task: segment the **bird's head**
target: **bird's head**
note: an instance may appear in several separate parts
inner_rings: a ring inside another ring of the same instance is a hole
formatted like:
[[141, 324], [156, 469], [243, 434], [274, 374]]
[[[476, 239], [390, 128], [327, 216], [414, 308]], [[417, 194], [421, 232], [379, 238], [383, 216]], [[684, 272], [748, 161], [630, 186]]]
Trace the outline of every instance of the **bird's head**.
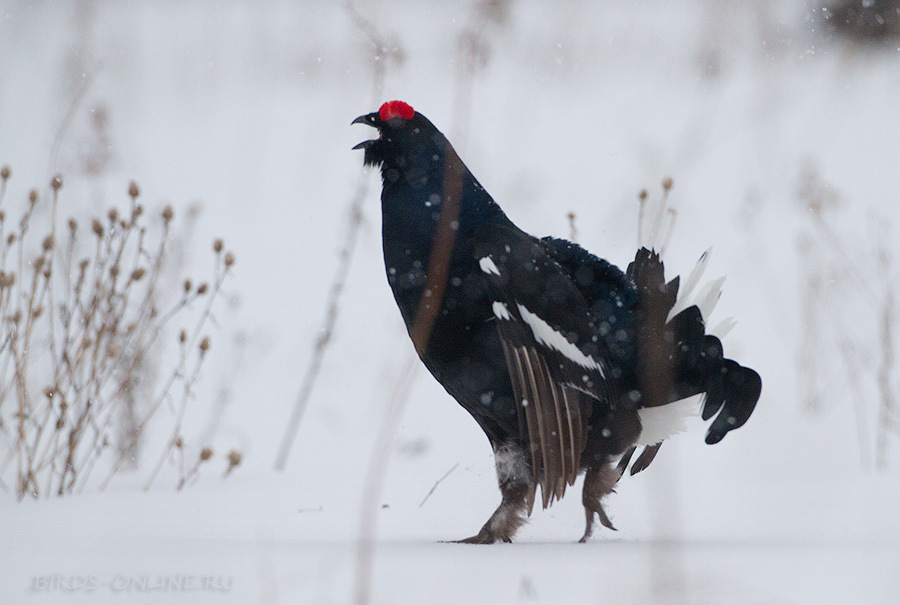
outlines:
[[418, 113], [408, 104], [402, 101], [395, 100], [386, 102], [380, 107], [379, 111], [360, 116], [352, 121], [352, 124], [362, 123], [376, 128], [379, 133], [379, 138], [361, 142], [352, 148], [365, 150], [364, 161], [366, 165], [383, 166], [408, 163], [403, 159], [412, 160], [409, 156], [436, 142], [442, 149], [446, 142], [444, 138], [425, 117]]

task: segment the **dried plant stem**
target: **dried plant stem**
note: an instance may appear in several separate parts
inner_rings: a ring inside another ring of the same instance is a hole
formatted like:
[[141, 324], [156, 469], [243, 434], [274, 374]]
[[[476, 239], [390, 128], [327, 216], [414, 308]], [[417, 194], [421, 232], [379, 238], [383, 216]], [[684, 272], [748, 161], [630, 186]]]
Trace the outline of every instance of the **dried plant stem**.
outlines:
[[578, 233], [576, 221], [576, 214], [573, 212], [569, 212], [567, 215], [569, 226], [570, 233], [569, 234], [570, 241], [577, 243], [578, 239]]
[[362, 205], [367, 196], [369, 180], [364, 172], [360, 177], [356, 191], [350, 205], [348, 223], [344, 241], [340, 252], [337, 272], [329, 290], [325, 319], [314, 344], [311, 360], [306, 372], [279, 448], [274, 468], [280, 472], [285, 468], [288, 456], [320, 371], [323, 360], [337, 323], [340, 307], [340, 303], [357, 243], [363, 216]]
[[647, 189], [641, 189], [641, 191], [638, 195], [638, 240], [637, 247], [639, 248], [644, 245], [644, 213], [647, 212]]
[[670, 178], [666, 178], [663, 182], [663, 193], [653, 223], [649, 238], [650, 247], [655, 249], [657, 244], [657, 240], [663, 216], [666, 214], [666, 205], [668, 201], [669, 193], [672, 186], [672, 182]]
[[[357, 542], [354, 584], [354, 604], [366, 605], [370, 602], [376, 538], [378, 503], [386, 475], [393, 444], [419, 362], [409, 354], [405, 360], [378, 432], [369, 461], [362, 501], [360, 530]], [[420, 304], [410, 328], [410, 335], [417, 352], [422, 355], [427, 347], [446, 284], [447, 268], [456, 237], [452, 224], [459, 210], [459, 179], [445, 173], [443, 199], [456, 201], [443, 204], [428, 264], [425, 291], [432, 292], [431, 305]], [[459, 61], [462, 69], [457, 80], [454, 108], [456, 140], [463, 146], [467, 138], [468, 122], [468, 109], [471, 105], [474, 76], [485, 41], [478, 28], [465, 27], [461, 39]]]
[[55, 135], [49, 160], [49, 170], [51, 174], [56, 172], [57, 168], [57, 161], [60, 149], [68, 131], [75, 118], [78, 110], [91, 87], [97, 75], [102, 68], [102, 64], [98, 65], [83, 78], [68, 107], [65, 115]]
[[190, 336], [183, 344], [178, 362], [150, 408], [137, 426], [135, 434], [128, 445], [123, 449], [107, 476], [100, 485], [101, 491], [105, 490], [112, 478], [121, 468], [126, 459], [135, 451], [139, 438], [163, 402], [167, 400], [171, 389], [177, 380], [183, 376], [182, 372], [187, 363], [189, 354], [195, 349], [202, 330], [206, 322], [211, 316], [213, 304], [220, 291], [227, 273], [227, 268], [217, 268], [217, 275], [211, 292], [207, 295], [207, 302]]
[[834, 255], [840, 262], [847, 271], [846, 272], [854, 282], [856, 287], [866, 295], [859, 298], [874, 309], [876, 304], [872, 301], [878, 300], [876, 294], [873, 290], [871, 284], [861, 278], [859, 274], [855, 269], [849, 255], [846, 251], [840, 239], [825, 219], [821, 210], [811, 213], [814, 225], [823, 238], [828, 244]]
[[[198, 379], [202, 365], [205, 356], [201, 354], [197, 358], [193, 369], [188, 378], [184, 381], [181, 400], [178, 409], [178, 415], [170, 437], [162, 453], [143, 487], [144, 491], [148, 491], [155, 480], [169, 454], [175, 449], [179, 450], [183, 454], [183, 447], [180, 443], [183, 421], [187, 406], [188, 401], [191, 396], [194, 385]], [[182, 468], [182, 478], [184, 473]]]
[[[274, 467], [279, 471], [284, 470], [292, 446], [315, 385], [338, 319], [341, 299], [357, 245], [364, 216], [363, 205], [368, 194], [370, 181], [367, 168], [363, 167], [358, 178], [357, 185], [349, 204], [347, 226], [339, 255], [337, 271], [329, 289], [324, 320], [313, 347], [313, 352], [278, 450]], [[389, 51], [387, 43], [372, 23], [359, 14], [349, 0], [344, 6], [355, 26], [361, 30], [368, 39], [373, 53], [373, 105], [380, 98], [384, 83]]]
[[415, 376], [419, 361], [413, 355], [407, 355], [387, 401], [386, 408], [377, 432], [367, 467], [362, 499], [360, 527], [357, 542], [354, 571], [354, 604], [365, 605], [370, 602], [370, 593], [376, 536], [377, 516], [379, 509], [379, 504], [392, 448]]
[[664, 239], [659, 251], [661, 257], [665, 257], [665, 252], [671, 240], [673, 234], [677, 216], [677, 210], [674, 208], [668, 208], [667, 213], [669, 217], [668, 225]]
[[419, 504], [419, 508], [422, 508], [426, 502], [431, 496], [435, 491], [438, 486], [451, 474], [458, 468], [459, 464], [460, 463], [456, 463], [443, 475], [436, 481], [423, 499]]
[[859, 356], [853, 351], [853, 343], [845, 336], [839, 339], [838, 347], [841, 352], [847, 372], [848, 381], [854, 394], [854, 416], [856, 423], [860, 454], [860, 460], [863, 467], [867, 468], [871, 465], [870, 456], [870, 445], [865, 416], [865, 400], [863, 387], [861, 383], [860, 378], [864, 371], [859, 361]]
[[[0, 458], [0, 475], [15, 472], [15, 491], [18, 498], [68, 494], [83, 489], [98, 459], [108, 449], [110, 428], [134, 402], [133, 388], [146, 376], [145, 362], [165, 323], [197, 297], [207, 294], [207, 303], [188, 345], [195, 346], [203, 324], [211, 318], [211, 306], [234, 259], [231, 253], [223, 254], [220, 239], [214, 246], [217, 256], [213, 288], [206, 284], [184, 294], [171, 313], [160, 317], [156, 305], [173, 212], [168, 208], [162, 213], [163, 225], [157, 250], [146, 250], [146, 228], [139, 221], [144, 209], [137, 201], [139, 190], [133, 182], [129, 188], [130, 213], [122, 215], [113, 207], [105, 220], [93, 219], [87, 239], [79, 242], [77, 221], [68, 219], [68, 236], [60, 237], [57, 215], [63, 178], [55, 176], [51, 182], [49, 218], [34, 212], [42, 197], [32, 189], [17, 221], [0, 212], [0, 432], [6, 433]], [[188, 383], [189, 390], [198, 377], [184, 377], [185, 357], [172, 375]], [[0, 203], [5, 198], [9, 168], [1, 167]], [[159, 402], [166, 400], [174, 380], [159, 394]], [[133, 433], [128, 456], [145, 424]], [[75, 254], [88, 247], [88, 257], [78, 261]], [[8, 485], [0, 476], [0, 486]]]
[[878, 436], [876, 446], [876, 465], [879, 470], [886, 470], [888, 461], [889, 432], [894, 421], [895, 407], [894, 394], [892, 388], [892, 374], [894, 361], [893, 338], [894, 310], [894, 296], [893, 289], [889, 287], [886, 293], [882, 310], [881, 325], [881, 363], [878, 373], [878, 383], [881, 403], [880, 407], [878, 429]]

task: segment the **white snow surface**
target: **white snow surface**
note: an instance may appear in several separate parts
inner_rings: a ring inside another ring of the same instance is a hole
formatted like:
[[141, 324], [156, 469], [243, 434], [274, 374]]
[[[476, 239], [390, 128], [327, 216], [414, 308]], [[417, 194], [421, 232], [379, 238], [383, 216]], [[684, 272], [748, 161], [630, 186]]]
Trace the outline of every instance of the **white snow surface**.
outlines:
[[[877, 259], [896, 258], [900, 213], [896, 175], [900, 144], [900, 42], [875, 50], [822, 38], [805, 1], [512, 2], [501, 21], [479, 20], [476, 2], [355, 1], [356, 10], [402, 50], [402, 63], [379, 53], [387, 74], [383, 89], [372, 99], [373, 62], [368, 41], [342, 3], [289, 1], [35, 2], [7, 0], [0, 5], [0, 160], [14, 170], [3, 208], [12, 217], [32, 186], [45, 190], [53, 172], [65, 174], [61, 211], [85, 218], [124, 202], [129, 179], [138, 181], [148, 210], [172, 203], [179, 218], [196, 202], [204, 207], [183, 271], [190, 276], [205, 269], [212, 237], [221, 236], [238, 257], [201, 385], [185, 420], [185, 440], [198, 446], [215, 398], [227, 387], [224, 415], [209, 443], [218, 455], [190, 488], [175, 492], [176, 472], [168, 465], [148, 493], [141, 490], [166, 432], [150, 437], [136, 473], [121, 473], [102, 494], [94, 485], [74, 497], [17, 502], [7, 486], [0, 493], [0, 604], [153, 603], [336, 604], [357, 602], [363, 513], [375, 520], [367, 601], [380, 604], [444, 603], [889, 604], [900, 599], [900, 443], [893, 437], [884, 470], [875, 470], [879, 315], [884, 283], [900, 283]], [[577, 483], [565, 500], [534, 514], [513, 543], [483, 547], [441, 543], [475, 534], [499, 502], [491, 447], [475, 423], [419, 365], [383, 274], [377, 177], [370, 171], [362, 229], [341, 304], [338, 323], [284, 473], [273, 470], [276, 451], [325, 316], [325, 306], [363, 157], [349, 148], [371, 134], [349, 121], [391, 99], [404, 99], [440, 127], [487, 190], [522, 228], [536, 235], [568, 235], [567, 213], [575, 212], [579, 243], [624, 268], [636, 249], [637, 193], [673, 176], [669, 204], [679, 210], [666, 255], [667, 277], [689, 270], [702, 250], [715, 246], [709, 273], [730, 276], [717, 312], [740, 319], [724, 344], [726, 354], [761, 373], [763, 396], [749, 422], [715, 446], [704, 445], [701, 423], [665, 443], [649, 470], [622, 480], [604, 505], [619, 532], [598, 528], [590, 544], [578, 545], [584, 520]], [[380, 434], [391, 436], [384, 482], [371, 504], [362, 497]], [[473, 77], [463, 77], [460, 39], [475, 23], [486, 44]], [[816, 229], [801, 198], [824, 202], [837, 248]], [[405, 384], [408, 404], [393, 432], [378, 428]], [[223, 481], [221, 454], [234, 446], [245, 454], [243, 464]], [[823, 266], [822, 297], [804, 306], [805, 283]], [[856, 386], [849, 380], [842, 351], [867, 375]], [[812, 360], [822, 363], [807, 385], [798, 369]], [[239, 366], [231, 352], [238, 331], [246, 344]], [[812, 334], [821, 334], [813, 357], [800, 346]], [[837, 336], [819, 323], [835, 316], [844, 331]], [[91, 157], [107, 156], [100, 173], [90, 173]], [[96, 112], [105, 115], [104, 137], [97, 135]]]

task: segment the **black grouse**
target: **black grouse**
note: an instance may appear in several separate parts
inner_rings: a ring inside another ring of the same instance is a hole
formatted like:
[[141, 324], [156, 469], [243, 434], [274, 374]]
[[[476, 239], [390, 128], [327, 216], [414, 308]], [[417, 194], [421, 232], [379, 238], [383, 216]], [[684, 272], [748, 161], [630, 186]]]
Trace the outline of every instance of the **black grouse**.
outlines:
[[418, 355], [435, 378], [477, 420], [493, 447], [502, 502], [478, 533], [462, 542], [477, 543], [509, 542], [532, 509], [538, 484], [544, 508], [560, 498], [580, 473], [585, 472], [582, 500], [587, 514], [583, 542], [591, 536], [595, 514], [604, 526], [614, 529], [601, 504], [627, 468], [637, 447], [644, 446], [631, 468], [632, 475], [648, 466], [665, 438], [678, 430], [686, 413], [700, 409], [693, 396], [703, 394], [702, 418], [713, 418], [705, 440], [712, 445], [748, 420], [762, 392], [758, 373], [725, 357], [719, 337], [707, 334], [702, 310], [678, 297], [679, 277], [667, 282], [658, 253], [641, 247], [625, 272], [571, 242], [553, 237], [535, 238], [516, 227], [466, 167], [446, 138], [427, 118], [402, 101], [392, 101], [352, 122], [376, 127], [380, 138], [360, 143], [366, 165], [380, 166], [382, 178], [383, 248], [387, 278]]

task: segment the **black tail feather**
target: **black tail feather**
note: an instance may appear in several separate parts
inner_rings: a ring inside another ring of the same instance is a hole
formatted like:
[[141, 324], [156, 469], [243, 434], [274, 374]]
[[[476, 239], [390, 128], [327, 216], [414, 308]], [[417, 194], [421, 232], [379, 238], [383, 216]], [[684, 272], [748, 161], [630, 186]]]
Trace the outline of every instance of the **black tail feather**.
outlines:
[[[706, 443], [718, 443], [729, 431], [740, 427], [747, 421], [753, 411], [761, 393], [761, 378], [756, 372], [724, 357], [724, 351], [720, 339], [706, 333], [705, 321], [697, 306], [689, 306], [666, 322], [667, 316], [674, 305], [679, 285], [678, 276], [666, 284], [663, 263], [656, 252], [641, 248], [625, 273], [638, 287], [642, 324], [639, 330], [641, 355], [638, 364], [638, 376], [642, 378], [643, 406], [663, 405], [698, 394], [706, 394], [701, 416], [705, 420], [714, 419], [708, 430]], [[647, 465], [653, 457], [648, 455]], [[669, 385], [660, 384], [660, 379]]]
[[761, 378], [758, 373], [751, 369], [742, 366], [731, 360], [726, 359], [722, 367], [721, 387], [724, 395], [724, 403], [721, 411], [711, 425], [706, 436], [706, 443], [711, 444], [718, 443], [731, 430], [741, 427], [750, 417], [761, 394]]
[[644, 449], [632, 466], [630, 472], [632, 476], [646, 469], [654, 459], [662, 444], [661, 442], [654, 445], [645, 447]]
[[714, 379], [709, 381], [706, 388], [706, 396], [702, 411], [701, 416], [704, 421], [708, 420], [721, 410], [725, 400], [725, 394], [723, 384], [721, 379]]

